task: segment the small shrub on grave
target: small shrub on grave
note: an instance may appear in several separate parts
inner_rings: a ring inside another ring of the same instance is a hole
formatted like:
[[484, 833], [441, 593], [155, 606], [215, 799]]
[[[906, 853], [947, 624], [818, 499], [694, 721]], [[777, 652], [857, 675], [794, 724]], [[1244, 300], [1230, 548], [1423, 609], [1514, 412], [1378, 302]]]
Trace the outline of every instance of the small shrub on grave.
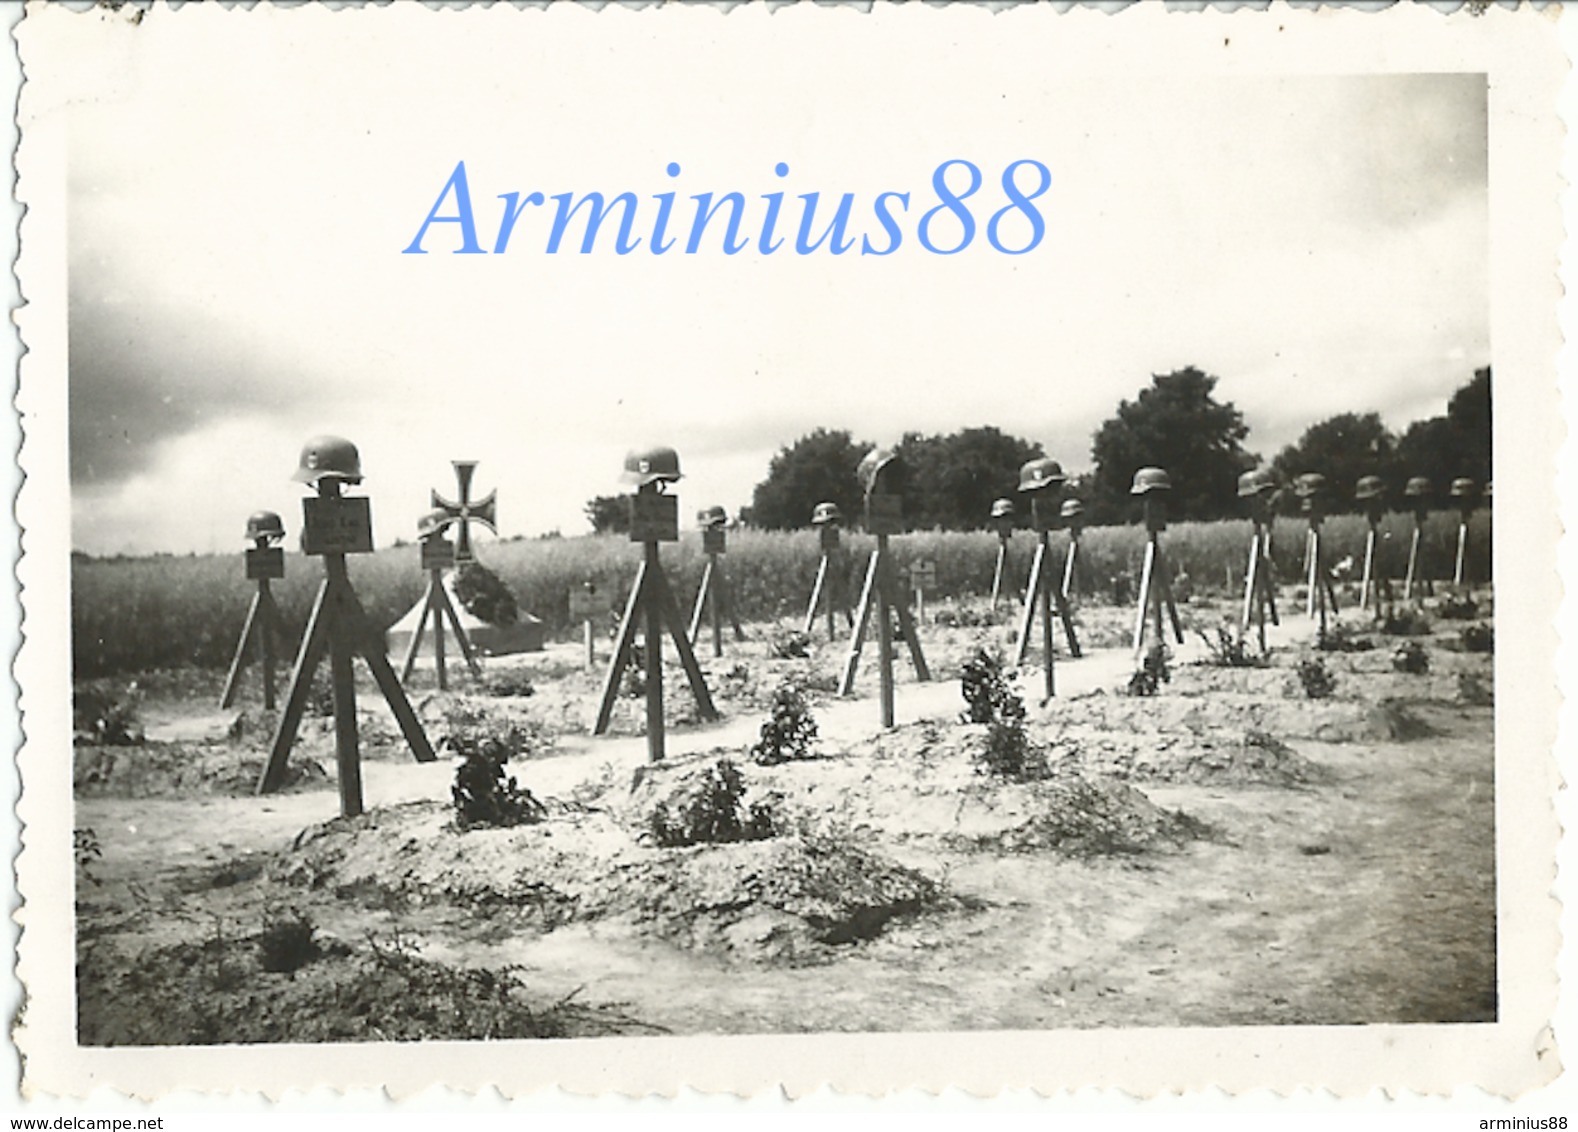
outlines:
[[1316, 656], [1299, 661], [1296, 671], [1303, 690], [1308, 699], [1322, 699], [1330, 697], [1335, 688], [1335, 679], [1326, 666], [1324, 661]]
[[644, 646], [640, 643], [631, 643], [628, 660], [620, 681], [621, 694], [631, 698], [639, 698], [645, 694], [646, 686], [645, 657]]
[[1447, 597], [1436, 606], [1436, 614], [1443, 619], [1450, 620], [1473, 620], [1478, 614], [1478, 605], [1472, 598], [1466, 595], [1460, 596], [1453, 595]]
[[514, 777], [505, 772], [504, 765], [511, 756], [515, 728], [504, 740], [494, 737], [450, 737], [446, 743], [463, 758], [456, 770], [452, 794], [457, 827], [463, 832], [482, 827], [508, 827], [539, 822], [547, 818], [546, 808], [526, 789], [521, 788]]
[[98, 745], [117, 746], [141, 745], [145, 740], [144, 730], [139, 717], [141, 691], [133, 681], [120, 692], [95, 686], [78, 687], [73, 696], [74, 732], [87, 741]]
[[774, 690], [770, 715], [761, 727], [760, 740], [749, 749], [752, 760], [760, 765], [777, 765], [788, 761], [808, 759], [818, 734], [817, 725], [802, 690], [792, 681], [785, 681]]
[[770, 647], [772, 654], [779, 659], [804, 659], [810, 656], [810, 638], [806, 633], [792, 629], [775, 634], [771, 640]]
[[1251, 651], [1246, 641], [1239, 639], [1231, 629], [1224, 625], [1217, 628], [1214, 644], [1202, 631], [1201, 635], [1208, 651], [1207, 664], [1218, 667], [1266, 667], [1268, 658]]
[[1404, 643], [1393, 654], [1392, 663], [1395, 671], [1410, 674], [1426, 674], [1429, 670], [1429, 659], [1427, 651], [1420, 642], [1411, 640]]
[[260, 967], [265, 971], [277, 973], [292, 973], [309, 963], [321, 953], [314, 937], [315, 927], [308, 917], [299, 913], [268, 918], [257, 940]]
[[1347, 625], [1338, 623], [1331, 625], [1318, 633], [1316, 645], [1319, 650], [1329, 652], [1361, 652], [1374, 650], [1375, 643], [1372, 639], [1360, 635]]
[[743, 804], [745, 785], [739, 770], [728, 758], [722, 759], [683, 781], [668, 797], [657, 802], [647, 820], [647, 828], [655, 844], [661, 848], [675, 848], [704, 843], [722, 843], [761, 840], [774, 836], [777, 831], [771, 808], [763, 803]]
[[1161, 685], [1170, 681], [1167, 648], [1158, 642], [1152, 646], [1145, 656], [1141, 668], [1132, 675], [1126, 687], [1127, 694], [1131, 696], [1148, 697], [1158, 695]]
[[1381, 633], [1393, 636], [1429, 636], [1431, 629], [1428, 619], [1417, 609], [1404, 607], [1387, 611], [1381, 627]]
[[986, 740], [976, 759], [978, 770], [994, 777], [1023, 782], [1046, 778], [1050, 772], [1045, 752], [1031, 741], [1025, 729], [1026, 711], [1023, 701], [1004, 672], [1000, 656], [979, 647], [974, 655], [961, 669], [961, 689], [968, 708], [961, 714], [962, 721], [986, 724]]
[[334, 716], [334, 703], [331, 678], [325, 671], [319, 671], [313, 677], [308, 689], [306, 709], [307, 713], [317, 718], [328, 718]]
[[476, 562], [469, 562], [461, 565], [453, 575], [454, 592], [469, 613], [492, 625], [505, 626], [516, 624], [519, 609], [514, 596], [496, 573]]
[[1459, 641], [1463, 651], [1474, 653], [1492, 653], [1494, 649], [1494, 630], [1489, 624], [1479, 623], [1462, 628], [1459, 635]]
[[989, 723], [1000, 717], [1003, 703], [1019, 699], [1004, 671], [1000, 655], [983, 647], [978, 647], [972, 657], [961, 668], [961, 691], [967, 707], [960, 717], [965, 723]]

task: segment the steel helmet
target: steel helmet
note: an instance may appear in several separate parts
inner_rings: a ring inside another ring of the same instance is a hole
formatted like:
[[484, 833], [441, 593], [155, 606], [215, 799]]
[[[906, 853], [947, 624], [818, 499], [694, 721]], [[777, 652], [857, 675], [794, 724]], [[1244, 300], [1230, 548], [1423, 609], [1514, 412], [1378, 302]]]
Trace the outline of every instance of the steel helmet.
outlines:
[[1275, 482], [1271, 473], [1264, 469], [1255, 469], [1244, 473], [1239, 476], [1237, 493], [1240, 498], [1261, 495], [1275, 490]]
[[1061, 516], [1066, 519], [1084, 515], [1084, 508], [1080, 499], [1076, 498], [1070, 498], [1063, 501], [1061, 507]]
[[657, 446], [641, 450], [633, 450], [627, 453], [621, 478], [623, 482], [642, 488], [654, 482], [674, 482], [681, 478], [678, 454], [672, 447]]
[[276, 540], [284, 538], [285, 532], [281, 518], [276, 512], [261, 510], [250, 515], [246, 524], [246, 538], [255, 540], [260, 539]]
[[314, 485], [323, 478], [337, 478], [353, 484], [361, 482], [362, 476], [359, 453], [355, 445], [345, 438], [326, 434], [312, 437], [303, 446], [296, 471], [291, 478], [296, 481]]
[[1166, 470], [1156, 467], [1145, 467], [1136, 471], [1131, 488], [1131, 495], [1143, 495], [1157, 491], [1170, 491], [1172, 486]]
[[887, 448], [874, 448], [861, 459], [856, 471], [857, 479], [866, 494], [871, 494], [876, 490], [881, 476], [886, 473], [887, 477], [883, 482], [884, 488], [891, 490], [893, 486], [892, 481], [902, 469], [902, 464], [896, 452]]
[[698, 525], [705, 528], [726, 526], [727, 521], [727, 512], [722, 506], [714, 505], [699, 511], [697, 515]]
[[1053, 486], [1059, 486], [1067, 481], [1060, 464], [1051, 458], [1038, 458], [1027, 462], [1021, 467], [1018, 490], [1022, 492], [1030, 492]]
[[1457, 498], [1472, 499], [1476, 493], [1476, 486], [1475, 481], [1469, 478], [1457, 478], [1452, 481], [1449, 491], [1450, 496]]
[[992, 503], [990, 517], [995, 519], [1002, 518], [1014, 518], [1015, 508], [1012, 500], [1007, 498], [999, 498]]
[[1323, 474], [1311, 472], [1302, 474], [1295, 479], [1294, 486], [1295, 495], [1303, 498], [1307, 498], [1322, 494], [1326, 491], [1327, 481]]
[[840, 509], [836, 503], [830, 502], [823, 502], [816, 505], [812, 514], [811, 521], [812, 525], [822, 525], [841, 522], [843, 517]]
[[1421, 497], [1428, 496], [1431, 492], [1432, 486], [1428, 478], [1421, 476], [1416, 476], [1408, 479], [1405, 486], [1404, 495], [1408, 497]]
[[424, 539], [440, 533], [453, 521], [454, 516], [442, 508], [436, 508], [425, 513], [418, 519], [417, 528], [419, 536]]
[[1357, 483], [1354, 497], [1359, 500], [1365, 500], [1379, 498], [1384, 493], [1384, 485], [1381, 477], [1374, 475], [1367, 475], [1360, 478]]

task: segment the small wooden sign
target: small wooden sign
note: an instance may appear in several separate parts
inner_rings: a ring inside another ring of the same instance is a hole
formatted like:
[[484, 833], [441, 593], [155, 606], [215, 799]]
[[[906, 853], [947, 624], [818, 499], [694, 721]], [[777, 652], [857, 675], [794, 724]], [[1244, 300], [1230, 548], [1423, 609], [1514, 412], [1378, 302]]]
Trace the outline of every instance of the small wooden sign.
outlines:
[[612, 611], [612, 596], [608, 591], [588, 590], [584, 587], [574, 587], [569, 592], [569, 614], [572, 621], [596, 620], [607, 616]]
[[284, 550], [279, 547], [253, 547], [245, 551], [246, 576], [248, 580], [280, 579], [284, 578]]
[[872, 493], [866, 497], [866, 526], [869, 533], [881, 535], [903, 534], [902, 496]]
[[708, 527], [703, 529], [703, 551], [709, 555], [720, 555], [726, 553], [726, 530], [721, 527]]
[[675, 542], [679, 541], [678, 497], [674, 495], [664, 495], [651, 492], [639, 492], [628, 497], [630, 510], [630, 541], [635, 542]]
[[352, 553], [371, 553], [373, 548], [369, 498], [365, 497], [336, 497], [310, 496], [303, 499], [303, 518], [302, 549], [304, 554], [317, 555]]
[[437, 535], [421, 540], [421, 567], [425, 570], [441, 570], [453, 567], [455, 560], [455, 545], [447, 539]]
[[1033, 494], [1031, 502], [1033, 528], [1038, 532], [1052, 531], [1059, 528], [1061, 516], [1061, 502], [1055, 492], [1046, 491]]
[[919, 590], [934, 590], [936, 585], [936, 565], [934, 560], [927, 560], [912, 563], [909, 570], [912, 588]]
[[840, 545], [840, 528], [833, 524], [824, 524], [819, 528], [820, 536], [820, 547], [823, 552], [829, 552], [836, 551]]

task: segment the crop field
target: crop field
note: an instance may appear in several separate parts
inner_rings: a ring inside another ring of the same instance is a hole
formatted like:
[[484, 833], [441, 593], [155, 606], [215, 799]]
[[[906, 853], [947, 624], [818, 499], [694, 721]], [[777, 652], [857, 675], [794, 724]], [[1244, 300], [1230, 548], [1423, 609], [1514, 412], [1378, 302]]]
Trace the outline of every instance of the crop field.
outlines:
[[[454, 664], [444, 693], [424, 660], [406, 686], [439, 761], [415, 763], [367, 672], [358, 665], [357, 702], [366, 813], [339, 818], [332, 706], [314, 694], [279, 794], [253, 792], [278, 717], [261, 706], [258, 672], [248, 667], [236, 709], [215, 706], [249, 589], [231, 557], [77, 562], [75, 788], [78, 1040], [90, 1046], [730, 1033], [1458, 1022], [1496, 1019], [1493, 610], [1482, 524], [1466, 590], [1445, 586], [1382, 619], [1355, 609], [1355, 584], [1338, 580], [1339, 614], [1323, 637], [1305, 615], [1301, 586], [1284, 576], [1268, 652], [1238, 647], [1234, 630], [1247, 524], [1175, 525], [1163, 538], [1178, 571], [1183, 630], [1136, 678], [1132, 600], [1114, 602], [1111, 577], [1135, 569], [1141, 537], [1135, 529], [1089, 530], [1075, 620], [1083, 656], [1055, 655], [1056, 696], [1043, 700], [1042, 641], [1016, 665], [1014, 631], [1032, 538], [1015, 538], [1008, 601], [988, 605], [995, 535], [919, 534], [894, 539], [899, 561], [935, 560], [940, 594], [928, 598], [916, 632], [934, 677], [921, 683], [897, 647], [897, 727], [880, 727], [874, 645], [865, 649], [851, 696], [835, 694], [848, 634], [799, 631], [818, 553], [812, 536], [732, 532], [726, 559], [745, 630], [716, 657], [704, 635], [699, 659], [721, 719], [704, 722], [666, 645], [667, 756], [648, 762], [640, 669], [622, 673], [608, 735], [588, 734], [609, 661], [609, 637], [597, 634], [592, 665], [562, 606], [570, 584], [628, 585], [637, 552], [623, 538], [484, 543], [479, 554], [559, 636], [543, 652], [486, 658], [480, 680]], [[375, 619], [393, 621], [422, 591], [411, 547], [356, 559], [352, 578]], [[294, 556], [280, 596], [298, 625], [318, 567]], [[700, 570], [700, 549], [687, 541], [663, 554], [683, 604]], [[1454, 523], [1438, 515], [1426, 539], [1433, 574], [1450, 569]], [[1361, 521], [1333, 518], [1326, 527], [1332, 561], [1360, 550]], [[1387, 574], [1400, 575], [1408, 534], [1398, 525], [1386, 545]], [[1276, 533], [1291, 574], [1303, 533], [1291, 524]], [[847, 536], [854, 569], [869, 544]]]

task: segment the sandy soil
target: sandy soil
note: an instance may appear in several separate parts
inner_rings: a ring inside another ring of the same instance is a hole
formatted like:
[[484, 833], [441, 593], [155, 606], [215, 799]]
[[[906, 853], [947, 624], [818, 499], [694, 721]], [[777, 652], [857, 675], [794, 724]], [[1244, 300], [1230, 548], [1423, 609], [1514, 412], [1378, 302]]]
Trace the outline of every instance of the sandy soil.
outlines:
[[[79, 1040], [91, 1044], [675, 1033], [1476, 1021], [1496, 1018], [1492, 657], [1461, 649], [1461, 622], [1434, 620], [1423, 674], [1394, 668], [1399, 639], [1365, 631], [1370, 651], [1315, 652], [1307, 620], [1287, 615], [1266, 667], [1216, 667], [1204, 642], [1233, 606], [1226, 599], [1185, 607], [1189, 636], [1156, 696], [1128, 696], [1130, 610], [1092, 607], [1078, 613], [1086, 656], [1056, 659], [1057, 697], [1041, 703], [1042, 672], [1032, 664], [1019, 673], [1029, 734], [1047, 769], [1020, 782], [983, 771], [988, 728], [961, 722], [960, 666], [981, 646], [1007, 646], [1012, 617], [944, 606], [921, 633], [936, 680], [917, 684], [900, 647], [897, 729], [880, 730], [870, 646], [851, 700], [831, 695], [845, 643], [812, 639], [804, 657], [784, 657], [790, 625], [747, 625], [747, 641], [703, 662], [723, 720], [699, 725], [678, 671], [665, 682], [671, 729], [664, 764], [648, 765], [638, 696], [622, 697], [611, 736], [586, 735], [604, 673], [584, 667], [580, 643], [489, 662], [483, 685], [454, 673], [448, 694], [419, 671], [411, 693], [433, 739], [515, 733], [529, 748], [507, 768], [545, 806], [546, 820], [510, 828], [457, 830], [450, 798], [457, 760], [414, 764], [369, 680], [359, 686], [367, 815], [338, 819], [331, 725], [308, 718], [284, 793], [252, 796], [273, 720], [254, 703], [217, 711], [218, 673], [154, 673], [138, 680], [143, 743], [77, 743]], [[654, 807], [678, 804], [722, 758], [733, 762], [771, 837], [664, 848], [654, 838]], [[813, 757], [760, 767], [749, 758], [775, 689], [787, 677], [807, 690], [820, 733]], [[1317, 658], [1334, 680], [1329, 698], [1308, 699], [1296, 666]]]

